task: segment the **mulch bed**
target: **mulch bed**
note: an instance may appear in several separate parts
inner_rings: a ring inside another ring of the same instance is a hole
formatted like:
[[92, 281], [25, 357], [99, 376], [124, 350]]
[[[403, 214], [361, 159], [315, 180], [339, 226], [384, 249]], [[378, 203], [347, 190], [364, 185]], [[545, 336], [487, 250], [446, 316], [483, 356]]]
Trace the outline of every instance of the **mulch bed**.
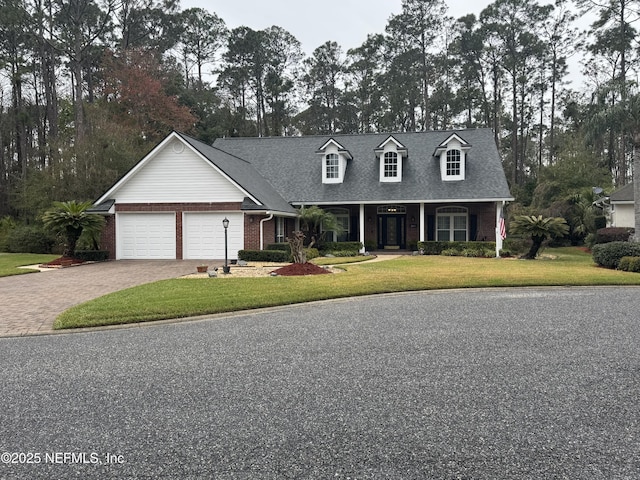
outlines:
[[327, 270], [321, 267], [311, 263], [306, 262], [302, 264], [298, 263], [294, 263], [280, 268], [271, 272], [281, 276], [294, 276], [311, 275], [332, 273]]
[[47, 263], [40, 265], [43, 267], [63, 267], [82, 264], [85, 263], [85, 260], [69, 257], [60, 257]]

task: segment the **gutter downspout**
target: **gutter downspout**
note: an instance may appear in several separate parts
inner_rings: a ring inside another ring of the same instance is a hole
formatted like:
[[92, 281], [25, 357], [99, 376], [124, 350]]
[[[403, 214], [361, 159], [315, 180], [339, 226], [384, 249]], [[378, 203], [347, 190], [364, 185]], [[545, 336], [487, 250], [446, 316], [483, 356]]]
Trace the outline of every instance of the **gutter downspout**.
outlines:
[[260, 251], [264, 250], [264, 223], [273, 219], [274, 215], [270, 212], [266, 212], [269, 216], [261, 220], [260, 221]]
[[504, 215], [505, 201], [500, 202], [496, 202], [496, 225], [495, 229], [496, 251], [496, 258], [500, 258], [500, 251], [503, 247], [503, 239], [501, 235], [500, 228], [501, 221], [504, 221]]

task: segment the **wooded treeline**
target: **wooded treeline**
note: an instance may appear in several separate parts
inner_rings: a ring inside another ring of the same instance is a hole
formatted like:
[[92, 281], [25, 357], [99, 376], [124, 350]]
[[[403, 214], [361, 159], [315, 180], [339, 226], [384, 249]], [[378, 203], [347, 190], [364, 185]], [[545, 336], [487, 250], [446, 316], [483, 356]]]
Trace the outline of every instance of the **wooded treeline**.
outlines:
[[[174, 128], [209, 142], [220, 136], [265, 136], [492, 127], [511, 186], [521, 205], [550, 209], [564, 195], [597, 185], [609, 191], [630, 181], [633, 154], [640, 142], [640, 98], [638, 88], [638, 36], [634, 26], [639, 17], [640, 0], [558, 0], [554, 5], [528, 0], [495, 0], [478, 17], [448, 10], [445, 0], [403, 0], [401, 13], [390, 17], [384, 33], [372, 33], [360, 47], [344, 51], [336, 42], [327, 42], [305, 57], [299, 40], [278, 25], [258, 31], [244, 26], [230, 30], [215, 13], [196, 8], [181, 10], [179, 0], [0, 0], [0, 217], [8, 215], [28, 224], [55, 200], [93, 200]], [[585, 59], [581, 69], [585, 80], [582, 92], [568, 85], [570, 58], [579, 55]], [[581, 12], [595, 13], [595, 20], [584, 33], [577, 27]]]

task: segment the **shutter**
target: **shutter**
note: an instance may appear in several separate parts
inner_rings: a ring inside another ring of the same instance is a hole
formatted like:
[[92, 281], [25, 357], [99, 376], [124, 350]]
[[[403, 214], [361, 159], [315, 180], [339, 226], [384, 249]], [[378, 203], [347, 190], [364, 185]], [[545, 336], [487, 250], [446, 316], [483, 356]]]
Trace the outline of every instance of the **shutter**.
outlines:
[[476, 241], [478, 240], [477, 235], [478, 237], [478, 220], [477, 215], [473, 214], [474, 215], [469, 215], [469, 237], [470, 241]]
[[435, 215], [428, 215], [427, 218], [427, 240], [430, 241], [434, 241], [435, 239]]
[[351, 216], [350, 221], [350, 227], [349, 238], [348, 240], [353, 242], [358, 241], [359, 233], [359, 225], [358, 216]]

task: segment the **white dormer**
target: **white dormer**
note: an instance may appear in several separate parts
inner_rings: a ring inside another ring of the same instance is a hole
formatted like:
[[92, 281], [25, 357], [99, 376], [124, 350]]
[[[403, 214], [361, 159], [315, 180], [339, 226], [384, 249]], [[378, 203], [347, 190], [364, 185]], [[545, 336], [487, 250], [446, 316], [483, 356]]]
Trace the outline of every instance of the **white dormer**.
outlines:
[[399, 142], [391, 135], [381, 144], [375, 150], [376, 155], [379, 159], [379, 178], [380, 182], [402, 182], [403, 160], [407, 158], [407, 148]]
[[348, 150], [333, 139], [329, 139], [316, 153], [322, 156], [322, 183], [330, 184], [343, 183], [348, 160], [353, 158]]
[[442, 143], [435, 149], [434, 156], [440, 160], [440, 165], [441, 177], [443, 181], [459, 181], [465, 179], [466, 161], [466, 157], [467, 153], [471, 147], [469, 144], [456, 134], [452, 134]]

